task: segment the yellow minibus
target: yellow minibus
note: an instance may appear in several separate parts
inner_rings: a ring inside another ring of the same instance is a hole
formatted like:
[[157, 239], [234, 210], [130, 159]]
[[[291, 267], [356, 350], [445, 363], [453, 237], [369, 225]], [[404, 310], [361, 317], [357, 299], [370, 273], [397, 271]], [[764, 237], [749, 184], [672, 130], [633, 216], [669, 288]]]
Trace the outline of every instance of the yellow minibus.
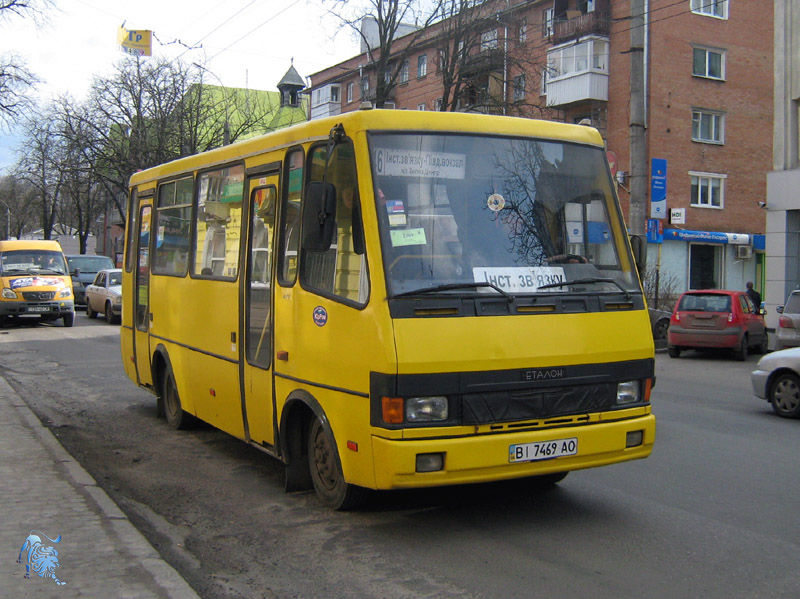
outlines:
[[157, 396], [157, 409], [175, 429], [200, 419], [267, 452], [285, 464], [287, 491], [314, 488], [324, 502], [336, 509], [352, 508], [364, 499], [367, 489], [402, 489], [532, 477], [543, 483], [557, 483], [570, 471], [648, 457], [654, 443], [655, 421], [648, 398], [654, 382], [654, 348], [641, 284], [599, 133], [594, 128], [535, 120], [474, 114], [383, 110], [364, 110], [306, 123], [139, 172], [131, 178], [123, 284], [122, 355], [128, 377]]
[[59, 243], [54, 240], [6, 240], [0, 242], [0, 325], [9, 322], [33, 319], [44, 321], [62, 320], [64, 326], [72, 328], [74, 321], [74, 299], [72, 283], [64, 254]]

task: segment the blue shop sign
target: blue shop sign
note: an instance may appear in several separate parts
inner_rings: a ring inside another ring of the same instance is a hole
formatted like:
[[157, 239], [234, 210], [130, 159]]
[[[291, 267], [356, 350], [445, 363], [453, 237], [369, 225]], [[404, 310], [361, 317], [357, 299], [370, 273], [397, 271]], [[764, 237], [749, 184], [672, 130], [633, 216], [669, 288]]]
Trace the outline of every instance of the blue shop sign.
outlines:
[[750, 234], [716, 232], [710, 231], [697, 231], [677, 229], [664, 229], [664, 239], [667, 241], [675, 241], [698, 242], [726, 244], [741, 245], [748, 245], [750, 242]]

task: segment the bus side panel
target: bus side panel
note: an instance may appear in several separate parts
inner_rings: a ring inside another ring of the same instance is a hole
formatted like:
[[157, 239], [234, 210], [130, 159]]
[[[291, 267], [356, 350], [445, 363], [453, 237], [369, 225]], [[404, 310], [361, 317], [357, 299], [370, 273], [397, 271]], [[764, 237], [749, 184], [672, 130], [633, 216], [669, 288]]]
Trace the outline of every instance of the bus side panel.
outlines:
[[238, 287], [236, 283], [155, 275], [150, 278], [151, 290], [151, 348], [162, 342], [167, 348], [184, 409], [216, 427], [238, 437], [244, 437], [238, 371]]
[[[278, 415], [282, 413], [286, 399], [293, 390], [302, 387], [317, 399], [331, 425], [338, 448], [345, 478], [348, 482], [374, 488], [374, 472], [371, 453], [370, 405], [369, 398], [370, 371], [396, 372], [394, 361], [395, 352], [390, 320], [385, 303], [373, 300], [361, 310], [335, 300], [315, 295], [296, 286], [292, 289], [279, 289], [276, 295], [275, 352], [288, 351], [288, 359], [275, 361], [275, 389]], [[283, 378], [280, 373], [309, 383], [301, 386], [294, 380]], [[358, 452], [347, 448], [348, 441], [357, 444]], [[341, 392], [329, 387], [349, 391]]]

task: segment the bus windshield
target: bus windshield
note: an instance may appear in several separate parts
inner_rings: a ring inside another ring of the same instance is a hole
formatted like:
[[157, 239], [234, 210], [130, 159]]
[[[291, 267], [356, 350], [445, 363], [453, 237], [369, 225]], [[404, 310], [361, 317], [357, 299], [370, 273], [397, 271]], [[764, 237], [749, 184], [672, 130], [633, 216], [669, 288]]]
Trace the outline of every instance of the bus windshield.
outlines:
[[32, 250], [20, 250], [3, 252], [0, 261], [0, 275], [5, 276], [42, 274], [52, 274], [63, 275], [68, 272], [64, 260], [63, 254], [59, 252], [46, 250]]
[[588, 293], [641, 292], [615, 202], [603, 148], [546, 140], [446, 134], [419, 134], [373, 133], [369, 140], [383, 255], [389, 296], [418, 292], [471, 293], [549, 294], [576, 291]]

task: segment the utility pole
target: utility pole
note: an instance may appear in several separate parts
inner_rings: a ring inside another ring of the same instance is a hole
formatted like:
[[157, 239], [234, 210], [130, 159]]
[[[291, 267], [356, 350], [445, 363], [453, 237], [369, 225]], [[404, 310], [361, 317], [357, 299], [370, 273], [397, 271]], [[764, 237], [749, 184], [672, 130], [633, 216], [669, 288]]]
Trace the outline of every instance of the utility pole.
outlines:
[[630, 129], [630, 193], [629, 230], [631, 236], [639, 236], [646, 257], [647, 184], [648, 180], [646, 137], [645, 92], [644, 69], [645, 51], [645, 0], [631, 0], [630, 31]]

